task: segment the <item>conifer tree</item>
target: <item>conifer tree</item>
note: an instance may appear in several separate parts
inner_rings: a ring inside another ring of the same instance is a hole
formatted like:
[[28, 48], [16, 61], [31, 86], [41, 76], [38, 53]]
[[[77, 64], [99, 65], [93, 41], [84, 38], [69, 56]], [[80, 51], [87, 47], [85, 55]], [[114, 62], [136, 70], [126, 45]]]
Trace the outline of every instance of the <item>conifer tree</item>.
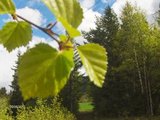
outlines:
[[17, 55], [18, 61], [17, 59], [16, 64], [12, 70], [14, 70], [13, 80], [11, 86], [9, 86], [13, 89], [12, 90], [10, 94], [9, 104], [10, 104], [13, 117], [14, 116], [16, 116], [17, 112], [17, 108], [21, 106], [23, 103], [26, 107], [28, 106], [32, 106], [32, 107], [36, 105], [36, 99], [32, 99], [32, 98], [28, 100], [24, 101], [22, 94], [20, 90], [20, 88], [18, 84], [18, 66], [20, 62], [20, 59], [21, 55], [20, 50]]
[[[115, 106], [114, 105], [114, 104], [122, 104], [120, 103], [121, 99], [118, 98], [116, 98], [118, 94], [117, 90], [122, 88], [118, 87], [118, 85], [123, 84], [123, 82], [119, 83], [121, 82], [117, 81], [117, 77], [119, 77], [119, 76], [118, 72], [116, 75], [115, 71], [115, 67], [117, 67], [121, 62], [121, 60], [119, 56], [120, 51], [118, 47], [118, 42], [117, 35], [119, 28], [119, 24], [118, 19], [116, 15], [111, 8], [107, 7], [102, 17], [101, 18], [97, 18], [96, 27], [97, 28], [92, 30], [88, 33], [85, 33], [84, 36], [91, 42], [97, 43], [102, 45], [107, 49], [108, 53], [108, 72], [105, 79], [105, 84], [104, 82], [103, 88], [98, 88], [94, 86], [93, 85], [92, 95], [91, 95], [93, 98], [94, 110], [96, 114], [104, 116], [109, 115], [118, 115], [118, 109], [121, 107]], [[119, 99], [119, 103], [117, 103], [118, 99]], [[115, 86], [116, 88], [117, 89], [115, 91]]]
[[0, 98], [5, 97], [9, 96], [7, 95], [7, 91], [5, 87], [1, 87], [3, 88], [0, 88]]
[[17, 108], [18, 106], [23, 104], [24, 102], [21, 91], [20, 90], [18, 83], [18, 72], [17, 74], [18, 70], [17, 70], [20, 60], [21, 53], [19, 51], [17, 55], [18, 59], [15, 66], [13, 66], [15, 67], [11, 69], [14, 70], [13, 80], [11, 86], [10, 86], [12, 89], [10, 98], [9, 103], [11, 107], [11, 111], [12, 110], [14, 117], [16, 114]]

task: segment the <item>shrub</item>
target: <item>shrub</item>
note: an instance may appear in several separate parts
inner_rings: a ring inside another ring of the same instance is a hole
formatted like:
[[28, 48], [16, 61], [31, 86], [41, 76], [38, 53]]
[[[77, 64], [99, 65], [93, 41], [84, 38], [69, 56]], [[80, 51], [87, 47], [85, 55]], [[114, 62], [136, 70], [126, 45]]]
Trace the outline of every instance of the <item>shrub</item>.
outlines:
[[0, 98], [0, 120], [12, 120], [12, 117], [9, 116], [8, 112], [8, 108], [7, 105], [8, 107], [7, 100], [6, 98]]
[[61, 105], [59, 102], [58, 103], [56, 97], [54, 100], [53, 98], [52, 104], [48, 105], [47, 105], [46, 101], [40, 100], [37, 101], [37, 107], [34, 108], [22, 106], [18, 111], [17, 120], [74, 120], [76, 119], [73, 114], [72, 114], [63, 107]]

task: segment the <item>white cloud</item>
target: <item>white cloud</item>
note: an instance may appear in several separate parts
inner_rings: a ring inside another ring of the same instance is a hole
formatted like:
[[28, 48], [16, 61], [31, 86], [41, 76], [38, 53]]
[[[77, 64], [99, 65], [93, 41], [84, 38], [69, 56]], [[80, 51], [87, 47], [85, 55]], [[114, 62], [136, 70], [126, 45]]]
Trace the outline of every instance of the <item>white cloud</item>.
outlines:
[[[101, 15], [100, 13], [92, 10], [92, 8], [95, 4], [96, 1], [94, 0], [80, 0], [80, 3], [82, 7], [84, 14], [83, 13], [84, 18], [83, 18], [82, 22], [78, 28], [80, 31], [84, 31], [89, 32], [91, 28], [92, 29], [95, 29], [96, 25], [95, 26], [96, 18], [96, 17], [100, 17]], [[86, 38], [85, 40], [82, 36], [75, 38], [75, 41], [79, 44], [84, 44], [84, 42], [87, 42]]]
[[52, 40], [52, 41], [48, 39], [47, 41], [45, 38], [44, 38], [36, 36], [33, 36], [32, 40], [29, 44], [28, 46], [31, 48], [40, 43], [44, 43], [48, 44], [53, 47], [57, 49], [58, 49], [58, 45], [56, 41]]
[[126, 0], [117, 0], [113, 5], [112, 7], [115, 13], [116, 13], [119, 17], [121, 13], [124, 6], [126, 2]]
[[77, 43], [81, 45], [86, 44], [84, 43], [88, 43], [88, 41], [82, 36], [78, 37], [77, 37], [74, 39], [76, 43]]
[[157, 10], [158, 12], [160, 0], [147, 0], [149, 1], [143, 0], [117, 0], [113, 5], [112, 7], [115, 12], [119, 17], [124, 6], [127, 1], [131, 3], [133, 5], [137, 6], [143, 10], [146, 14], [146, 16], [149, 22], [151, 23], [153, 22], [153, 18], [152, 16]]
[[160, 0], [153, 0], [152, 6], [153, 10], [154, 11], [158, 11], [160, 8]]
[[89, 9], [94, 6], [95, 2], [95, 0], [81, 0], [80, 2], [82, 7], [88, 9]]
[[[23, 7], [25, 8], [17, 9], [16, 12], [17, 14], [30, 21], [34, 23], [35, 24], [40, 26], [45, 24], [47, 20], [46, 21], [46, 17], [45, 19], [42, 14], [41, 14], [39, 10], [30, 8], [31, 7]], [[12, 16], [8, 16], [11, 18], [1, 20], [4, 22], [14, 21], [13, 20], [11, 17]], [[20, 19], [18, 18], [18, 20], [22, 20]]]
[[65, 34], [65, 30], [63, 26], [60, 22], [57, 22], [56, 27], [55, 25], [56, 29], [56, 32], [61, 34]]
[[97, 12], [92, 10], [91, 8], [89, 11], [88, 9], [85, 13], [84, 11], [84, 18], [81, 24], [78, 29], [83, 31], [87, 31], [87, 32], [91, 30], [89, 29], [93, 29], [97, 26], [95, 24], [96, 20], [96, 17], [100, 17], [101, 15], [101, 14]]
[[80, 3], [83, 9], [84, 13], [84, 15], [82, 16], [84, 16], [83, 20], [78, 29], [81, 31], [87, 31], [87, 32], [91, 30], [89, 29], [93, 29], [97, 26], [95, 24], [96, 20], [96, 17], [100, 17], [101, 15], [101, 14], [97, 12], [92, 10], [91, 8], [94, 6], [96, 1], [94, 0], [80, 0]]
[[7, 49], [4, 49], [0, 44], [0, 87], [7, 87], [8, 91], [9, 89], [9, 85], [11, 84], [11, 80], [14, 78], [12, 76], [14, 72], [12, 72], [14, 71], [10, 69], [13, 68], [14, 63], [15, 65], [16, 55], [16, 51], [10, 53], [5, 50]]
[[[83, 31], [89, 32], [91, 29], [95, 29], [96, 25], [95, 26], [96, 18], [96, 17], [100, 17], [101, 15], [101, 14], [97, 12], [92, 10], [91, 8], [95, 5], [95, 0], [81, 0], [80, 2], [84, 13], [83, 16], [84, 17], [82, 21], [82, 22], [78, 28], [78, 30]], [[82, 36], [75, 38], [75, 41], [79, 44], [85, 44], [83, 43], [88, 41]]]
[[29, 20], [34, 23], [38, 25], [41, 25], [45, 23], [46, 22], [46, 18], [45, 20], [39, 10], [30, 8], [28, 7], [23, 7], [25, 8], [17, 9], [16, 12], [17, 14], [27, 19], [28, 20]]
[[121, 13], [122, 9], [127, 1], [131, 3], [133, 5], [135, 5], [139, 7], [144, 10], [147, 14], [149, 14], [153, 13], [153, 7], [152, 6], [153, 0], [148, 0], [146, 3], [146, 0], [117, 0], [113, 5], [112, 7], [117, 14], [119, 15]]

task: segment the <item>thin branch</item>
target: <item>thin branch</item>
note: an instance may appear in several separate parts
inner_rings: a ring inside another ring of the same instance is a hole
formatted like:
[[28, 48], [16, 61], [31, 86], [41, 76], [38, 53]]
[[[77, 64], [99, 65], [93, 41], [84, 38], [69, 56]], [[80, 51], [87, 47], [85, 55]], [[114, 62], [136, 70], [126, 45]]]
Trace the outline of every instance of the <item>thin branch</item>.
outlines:
[[55, 23], [49, 23], [46, 27], [45, 29], [48, 31], [51, 31], [55, 36], [59, 37], [60, 36], [56, 33], [51, 30], [53, 29], [52, 28], [57, 24], [57, 20]]
[[60, 36], [52, 31], [53, 34], [50, 34], [52, 33], [48, 32], [48, 29], [41, 27], [28, 20], [17, 14], [16, 15], [17, 17], [21, 19], [30, 24], [39, 29], [45, 33], [49, 36], [59, 44], [60, 43], [53, 35]]

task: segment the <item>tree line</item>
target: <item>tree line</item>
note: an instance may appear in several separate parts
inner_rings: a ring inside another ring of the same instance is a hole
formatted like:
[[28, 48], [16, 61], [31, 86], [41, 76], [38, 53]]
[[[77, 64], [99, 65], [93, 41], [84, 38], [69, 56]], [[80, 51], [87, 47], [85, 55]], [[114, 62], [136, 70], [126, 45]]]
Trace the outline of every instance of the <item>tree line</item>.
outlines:
[[111, 8], [106, 8], [105, 12], [101, 18], [97, 18], [96, 29], [91, 29], [89, 33], [84, 32], [85, 37], [89, 42], [93, 42], [98, 43], [102, 45], [107, 49], [109, 61], [108, 66], [108, 72], [105, 79], [105, 83], [103, 88], [98, 88], [93, 86], [91, 91], [95, 108], [95, 113], [102, 116], [118, 116], [126, 116], [153, 115], [160, 115], [160, 53], [160, 31], [158, 25], [150, 25], [147, 20], [144, 12], [140, 8], [132, 6], [128, 1], [123, 9], [120, 17], [118, 17]]

